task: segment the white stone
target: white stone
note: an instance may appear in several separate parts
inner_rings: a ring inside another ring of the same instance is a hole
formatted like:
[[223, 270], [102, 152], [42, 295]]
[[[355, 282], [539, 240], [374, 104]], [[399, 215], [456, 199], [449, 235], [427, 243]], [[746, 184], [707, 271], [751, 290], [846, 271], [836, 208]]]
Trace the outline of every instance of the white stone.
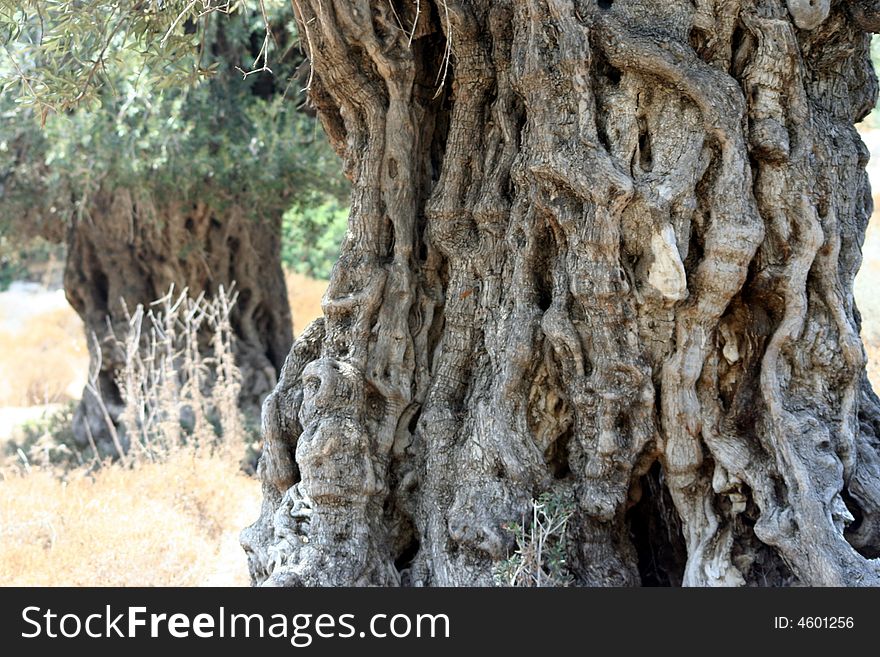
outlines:
[[737, 362], [740, 358], [740, 354], [738, 348], [738, 342], [736, 337], [728, 325], [722, 324], [720, 328], [721, 335], [724, 345], [722, 351], [724, 357], [728, 363], [733, 364]]
[[678, 250], [674, 231], [671, 225], [665, 224], [660, 231], [654, 234], [651, 240], [651, 249], [654, 259], [650, 267], [648, 277], [648, 283], [669, 301], [674, 302], [685, 299], [688, 295], [687, 286], [686, 272]]

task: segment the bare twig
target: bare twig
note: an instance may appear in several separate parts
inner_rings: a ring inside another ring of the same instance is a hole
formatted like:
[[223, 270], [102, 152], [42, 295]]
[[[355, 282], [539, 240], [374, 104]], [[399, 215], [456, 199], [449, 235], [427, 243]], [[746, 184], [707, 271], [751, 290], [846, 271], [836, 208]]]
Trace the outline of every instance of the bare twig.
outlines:
[[452, 45], [453, 32], [448, 7], [446, 0], [442, 0], [442, 4], [445, 16], [446, 32], [446, 43], [444, 52], [443, 63], [435, 81], [439, 85], [433, 97], [435, 99], [441, 94], [446, 82], [450, 62], [452, 53], [451, 49]]
[[309, 69], [309, 75], [306, 86], [302, 91], [307, 91], [311, 89], [314, 73], [314, 68], [312, 61], [315, 55], [309, 30], [308, 23], [305, 19], [305, 17], [299, 4], [299, 0], [291, 0], [293, 6], [295, 11], [299, 16], [304, 30], [308, 47]]
[[92, 394], [98, 404], [111, 437], [121, 462], [125, 465], [128, 465], [128, 460], [118, 436], [118, 432], [105, 403], [100, 388], [100, 384], [99, 377], [102, 364], [102, 353], [100, 344], [94, 331], [91, 336], [93, 340], [96, 354], [96, 362], [94, 370], [90, 373], [88, 381], [86, 385], [86, 390]]

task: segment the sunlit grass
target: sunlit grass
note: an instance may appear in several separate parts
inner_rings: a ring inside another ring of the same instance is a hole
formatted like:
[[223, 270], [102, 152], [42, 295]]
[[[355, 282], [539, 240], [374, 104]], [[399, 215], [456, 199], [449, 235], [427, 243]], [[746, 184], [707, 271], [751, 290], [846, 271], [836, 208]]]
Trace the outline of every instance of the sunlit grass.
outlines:
[[288, 299], [293, 319], [294, 334], [298, 336], [314, 319], [322, 316], [321, 299], [327, 287], [327, 281], [315, 279], [288, 270], [285, 275]]
[[[57, 403], [70, 400], [79, 395], [85, 382], [88, 363], [88, 356], [82, 322], [71, 307], [66, 306], [43, 313], [32, 315], [13, 328], [0, 330], [0, 406], [28, 406]], [[0, 315], [10, 311], [0, 307]]]
[[0, 481], [0, 585], [93, 586], [190, 586], [208, 583], [248, 585], [244, 552], [222, 538], [233, 535], [258, 516], [260, 496], [259, 481], [240, 472], [237, 459], [230, 453], [180, 448], [158, 463], [140, 462], [127, 469], [115, 463], [90, 473], [83, 467], [61, 476], [49, 469], [9, 470]]

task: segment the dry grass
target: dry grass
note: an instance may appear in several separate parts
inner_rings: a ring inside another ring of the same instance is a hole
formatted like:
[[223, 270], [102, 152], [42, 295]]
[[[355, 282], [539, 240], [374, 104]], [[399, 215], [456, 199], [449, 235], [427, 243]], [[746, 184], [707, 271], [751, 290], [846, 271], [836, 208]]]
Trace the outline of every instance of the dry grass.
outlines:
[[244, 525], [257, 517], [260, 503], [259, 482], [239, 471], [237, 459], [229, 453], [181, 448], [160, 463], [141, 462], [127, 469], [115, 464], [88, 474], [83, 468], [70, 473], [63, 479], [47, 469], [8, 473], [0, 482], [0, 585], [107, 586], [197, 585], [202, 584], [248, 585], [244, 554], [223, 537], [235, 536]]
[[[127, 331], [114, 337], [113, 343], [125, 356], [124, 363], [117, 375], [120, 395], [125, 407], [117, 420], [132, 446], [128, 454], [123, 454], [123, 435], [113, 424], [99, 384], [100, 361], [94, 364], [86, 390], [100, 405], [118, 456], [123, 463], [142, 457], [154, 460], [182, 443], [209, 444], [220, 438], [226, 443], [242, 440], [244, 425], [238, 403], [242, 377], [234, 357], [234, 335], [230, 317], [238, 295], [220, 285], [215, 298], [191, 297], [186, 288], [176, 293], [173, 284], [167, 293], [147, 307], [140, 303], [128, 317]], [[210, 337], [210, 350], [204, 346], [204, 329]]]
[[82, 390], [88, 365], [88, 356], [82, 322], [73, 310], [69, 306], [30, 316], [17, 325], [0, 330], [0, 406], [28, 406], [63, 402], [76, 398]]
[[293, 316], [294, 335], [298, 336], [314, 319], [322, 316], [321, 299], [328, 285], [327, 281], [315, 279], [288, 270], [285, 275], [289, 305]]

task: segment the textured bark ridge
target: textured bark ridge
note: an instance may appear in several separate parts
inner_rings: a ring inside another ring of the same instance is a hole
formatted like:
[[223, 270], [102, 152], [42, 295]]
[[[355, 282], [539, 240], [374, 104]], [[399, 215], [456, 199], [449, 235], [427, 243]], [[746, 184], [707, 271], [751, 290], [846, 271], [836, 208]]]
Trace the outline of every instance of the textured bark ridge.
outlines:
[[[64, 285], [68, 299], [85, 323], [93, 365], [98, 361], [93, 332], [101, 349], [99, 385], [113, 421], [117, 421], [122, 406], [116, 377], [125, 356], [112, 337], [125, 335], [127, 327], [125, 308], [132, 312], [137, 304], [148, 304], [166, 294], [173, 283], [178, 291], [187, 286], [193, 298], [202, 293], [212, 297], [221, 284], [228, 289], [233, 281], [240, 295], [231, 317], [237, 338], [236, 357], [242, 373], [242, 404], [257, 409], [263, 397], [272, 389], [292, 341], [291, 321], [280, 260], [280, 226], [277, 221], [251, 219], [235, 206], [216, 211], [204, 205], [158, 205], [148, 198], [138, 198], [126, 189], [100, 194], [93, 200], [89, 215], [70, 226]], [[88, 445], [86, 422], [99, 445], [114, 453], [105, 415], [93, 396], [86, 390], [74, 420], [74, 434], [84, 445]]]
[[325, 316], [295, 343], [277, 387], [264, 406], [263, 507], [259, 520], [242, 533], [254, 583], [278, 585], [480, 585], [493, 583], [493, 567], [515, 548], [509, 525], [528, 515], [532, 500], [548, 492], [572, 500], [567, 566], [575, 582], [588, 585], [880, 585], [880, 403], [868, 384], [852, 287], [872, 202], [864, 167], [868, 154], [854, 127], [874, 105], [877, 83], [869, 62], [869, 32], [880, 24], [877, 2], [776, 0], [454, 0], [436, 1], [298, 0], [300, 28], [314, 68], [311, 95], [354, 183], [349, 231], [325, 299]]

